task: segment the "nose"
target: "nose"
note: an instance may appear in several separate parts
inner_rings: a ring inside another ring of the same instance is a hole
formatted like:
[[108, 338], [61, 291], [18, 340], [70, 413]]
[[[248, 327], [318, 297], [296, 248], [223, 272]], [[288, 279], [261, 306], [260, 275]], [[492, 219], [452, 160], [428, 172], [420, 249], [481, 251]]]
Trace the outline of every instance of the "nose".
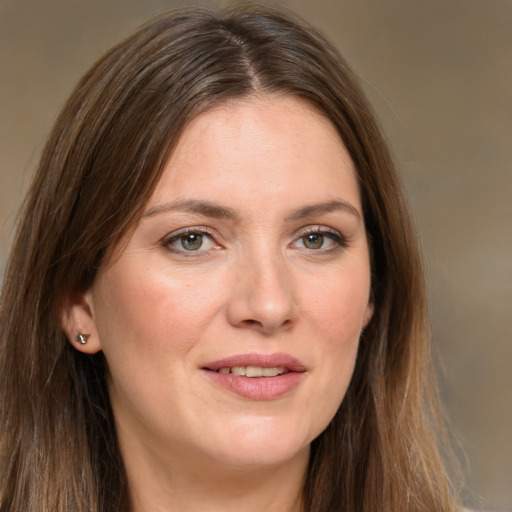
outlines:
[[298, 308], [296, 303], [292, 276], [290, 270], [284, 261], [278, 257], [269, 256], [264, 258], [253, 258], [238, 267], [232, 294], [229, 301], [227, 310], [228, 322], [237, 327], [249, 328], [264, 334], [270, 334], [291, 328], [298, 318]]

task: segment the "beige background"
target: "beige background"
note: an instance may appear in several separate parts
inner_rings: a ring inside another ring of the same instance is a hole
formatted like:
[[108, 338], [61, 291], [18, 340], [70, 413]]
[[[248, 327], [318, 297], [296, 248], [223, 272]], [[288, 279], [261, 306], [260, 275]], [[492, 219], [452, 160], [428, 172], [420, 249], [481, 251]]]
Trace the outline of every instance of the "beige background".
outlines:
[[[447, 409], [469, 459], [468, 486], [483, 503], [490, 510], [512, 510], [512, 226], [512, 0], [402, 0], [320, 1], [292, 0], [283, 3], [301, 14], [331, 37], [362, 77], [393, 146], [407, 188], [425, 254], [436, 343], [443, 365], [442, 389]], [[166, 9], [187, 3], [155, 0], [0, 0], [0, 273], [4, 268], [15, 215], [51, 124], [77, 79], [101, 53], [150, 17]]]

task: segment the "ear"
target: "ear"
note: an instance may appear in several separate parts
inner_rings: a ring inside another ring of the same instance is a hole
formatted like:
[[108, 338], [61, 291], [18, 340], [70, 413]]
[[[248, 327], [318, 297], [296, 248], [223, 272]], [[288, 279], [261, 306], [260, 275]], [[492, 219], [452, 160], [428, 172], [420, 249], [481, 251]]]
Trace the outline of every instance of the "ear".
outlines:
[[[94, 312], [92, 296], [92, 292], [89, 290], [83, 294], [74, 295], [69, 298], [61, 313], [61, 326], [72, 346], [83, 353], [90, 354], [96, 353], [101, 350], [101, 345], [94, 318]], [[75, 340], [78, 334], [88, 335], [85, 344]]]

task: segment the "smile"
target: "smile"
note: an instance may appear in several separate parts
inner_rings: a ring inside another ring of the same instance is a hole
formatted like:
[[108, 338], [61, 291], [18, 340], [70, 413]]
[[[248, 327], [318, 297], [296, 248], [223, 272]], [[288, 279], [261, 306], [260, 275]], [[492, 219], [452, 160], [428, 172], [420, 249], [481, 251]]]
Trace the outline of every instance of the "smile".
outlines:
[[245, 399], [260, 401], [276, 399], [292, 392], [303, 382], [308, 372], [305, 366], [297, 359], [285, 353], [263, 354], [249, 353], [251, 354], [236, 355], [209, 363], [202, 368], [209, 380], [222, 389]]
[[224, 374], [230, 374], [252, 378], [267, 377], [275, 377], [289, 372], [288, 368], [282, 367], [269, 367], [247, 366], [235, 366], [231, 367], [224, 367], [219, 369], [217, 373]]
[[269, 354], [251, 353], [230, 356], [204, 364], [203, 369], [223, 374], [230, 374], [248, 377], [271, 377], [281, 375], [290, 372], [303, 372], [307, 371], [306, 366], [296, 358], [286, 353], [273, 353]]

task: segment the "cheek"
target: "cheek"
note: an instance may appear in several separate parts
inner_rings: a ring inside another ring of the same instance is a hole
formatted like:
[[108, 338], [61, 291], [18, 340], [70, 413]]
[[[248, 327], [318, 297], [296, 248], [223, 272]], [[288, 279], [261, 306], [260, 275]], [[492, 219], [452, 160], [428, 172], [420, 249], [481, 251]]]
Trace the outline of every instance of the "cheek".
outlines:
[[[102, 347], [109, 369], [109, 385], [112, 403], [118, 417], [127, 418], [137, 417], [139, 422], [145, 423], [149, 419], [157, 423], [162, 420], [173, 423], [171, 418], [161, 411], [173, 411], [176, 407], [174, 401], [179, 400], [180, 392], [194, 362], [194, 349], [201, 346], [200, 342], [218, 306], [219, 296], [212, 291], [212, 286], [202, 287], [196, 282], [160, 272], [151, 272], [139, 267], [137, 272], [119, 265], [111, 268], [98, 281], [93, 293], [93, 298], [96, 324]], [[173, 389], [173, 394], [169, 396], [169, 389]]]
[[[127, 271], [121, 268], [111, 270], [101, 283], [95, 298], [96, 321], [100, 334], [103, 350], [107, 353], [114, 349], [132, 353], [136, 357], [146, 357], [154, 351], [160, 354], [177, 356], [188, 349], [190, 345], [194, 343], [216, 308], [215, 295], [210, 288], [200, 287], [196, 282], [159, 272], [142, 271], [137, 273]], [[201, 303], [201, 308], [196, 307]]]
[[370, 284], [369, 270], [364, 267], [361, 269], [355, 269], [351, 271], [344, 271], [321, 280], [321, 284], [314, 293], [307, 294], [304, 301], [309, 311], [309, 315], [314, 323], [317, 330], [322, 333], [322, 338], [329, 341], [333, 350], [340, 349], [344, 341], [350, 342], [355, 339], [357, 344], [360, 334], [367, 321], [368, 313], [372, 308], [369, 304]]
[[324, 419], [325, 426], [335, 414], [344, 397], [350, 382], [355, 365], [361, 332], [365, 325], [369, 308], [369, 289], [370, 285], [369, 272], [363, 271], [359, 273], [342, 273], [337, 279], [323, 280], [322, 292], [309, 297], [309, 314], [312, 324], [312, 331], [315, 335], [319, 357], [318, 376], [322, 392], [318, 394], [318, 406]]

